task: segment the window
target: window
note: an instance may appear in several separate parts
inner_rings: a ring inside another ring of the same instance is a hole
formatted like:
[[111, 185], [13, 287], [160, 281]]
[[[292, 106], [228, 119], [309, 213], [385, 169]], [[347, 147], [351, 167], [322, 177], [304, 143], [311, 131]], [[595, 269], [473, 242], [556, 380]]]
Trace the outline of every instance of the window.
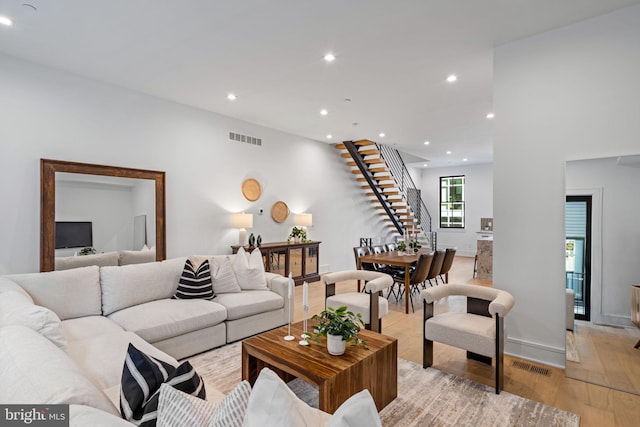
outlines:
[[465, 176], [440, 177], [440, 228], [465, 228], [465, 198], [464, 194]]

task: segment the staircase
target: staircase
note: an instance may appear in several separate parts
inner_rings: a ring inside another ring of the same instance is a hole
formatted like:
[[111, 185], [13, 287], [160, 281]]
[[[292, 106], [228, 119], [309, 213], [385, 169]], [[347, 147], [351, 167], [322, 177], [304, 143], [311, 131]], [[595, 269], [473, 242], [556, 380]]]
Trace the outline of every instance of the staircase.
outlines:
[[416, 236], [423, 246], [435, 251], [437, 244], [437, 234], [431, 230], [431, 216], [422, 199], [420, 190], [415, 185], [398, 151], [394, 148], [366, 140], [346, 141], [335, 145], [345, 160], [357, 182], [361, 183], [364, 194], [371, 202], [372, 208], [379, 211], [379, 215], [394, 240], [404, 236], [408, 233]]

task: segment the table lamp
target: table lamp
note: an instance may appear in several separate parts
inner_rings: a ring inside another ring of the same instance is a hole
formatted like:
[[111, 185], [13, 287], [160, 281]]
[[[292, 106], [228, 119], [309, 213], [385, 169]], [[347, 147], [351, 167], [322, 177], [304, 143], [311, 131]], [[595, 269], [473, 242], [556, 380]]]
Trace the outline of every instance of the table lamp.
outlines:
[[233, 213], [233, 225], [235, 228], [239, 228], [239, 245], [244, 247], [247, 243], [247, 235], [246, 228], [253, 228], [253, 215], [242, 212], [243, 213]]

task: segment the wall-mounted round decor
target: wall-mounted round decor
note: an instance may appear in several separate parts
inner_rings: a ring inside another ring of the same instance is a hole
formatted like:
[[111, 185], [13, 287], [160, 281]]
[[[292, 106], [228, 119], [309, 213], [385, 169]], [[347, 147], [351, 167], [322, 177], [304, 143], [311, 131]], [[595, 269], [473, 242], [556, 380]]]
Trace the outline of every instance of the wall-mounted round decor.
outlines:
[[247, 178], [242, 184], [242, 193], [245, 198], [250, 201], [255, 201], [259, 199], [261, 195], [261, 188], [260, 183], [256, 179], [252, 178]]
[[281, 223], [286, 220], [290, 212], [288, 207], [285, 202], [281, 201], [277, 201], [272, 207], [271, 211], [271, 215], [274, 221], [278, 223]]

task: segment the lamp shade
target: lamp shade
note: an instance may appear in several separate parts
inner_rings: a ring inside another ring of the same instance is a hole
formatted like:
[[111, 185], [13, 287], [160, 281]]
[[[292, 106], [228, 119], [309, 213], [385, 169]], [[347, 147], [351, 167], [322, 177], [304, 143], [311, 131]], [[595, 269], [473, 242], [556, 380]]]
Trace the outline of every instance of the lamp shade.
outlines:
[[301, 214], [297, 214], [295, 217], [295, 221], [296, 225], [301, 226], [306, 226], [304, 227], [312, 226], [312, 214], [308, 213], [303, 213]]
[[253, 226], [253, 215], [251, 214], [247, 214], [243, 212], [244, 213], [234, 213], [233, 216], [233, 226], [236, 228], [252, 228]]

